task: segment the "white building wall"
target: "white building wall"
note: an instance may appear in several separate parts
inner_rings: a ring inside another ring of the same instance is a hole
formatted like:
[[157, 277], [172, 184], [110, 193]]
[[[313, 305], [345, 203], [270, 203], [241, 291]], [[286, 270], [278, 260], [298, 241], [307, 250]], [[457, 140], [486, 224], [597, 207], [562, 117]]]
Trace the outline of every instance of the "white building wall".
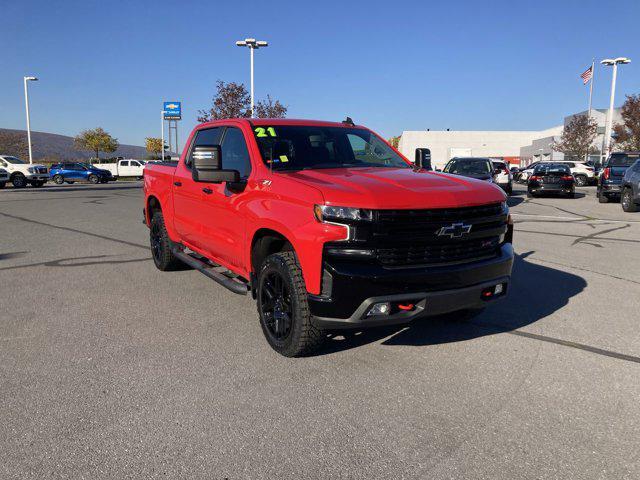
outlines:
[[520, 148], [530, 144], [536, 139], [561, 133], [562, 125], [543, 131], [404, 131], [399, 141], [399, 150], [413, 162], [416, 148], [425, 147], [431, 150], [433, 168], [442, 168], [452, 156], [452, 149], [470, 149], [473, 156], [490, 157], [518, 157], [520, 153]]

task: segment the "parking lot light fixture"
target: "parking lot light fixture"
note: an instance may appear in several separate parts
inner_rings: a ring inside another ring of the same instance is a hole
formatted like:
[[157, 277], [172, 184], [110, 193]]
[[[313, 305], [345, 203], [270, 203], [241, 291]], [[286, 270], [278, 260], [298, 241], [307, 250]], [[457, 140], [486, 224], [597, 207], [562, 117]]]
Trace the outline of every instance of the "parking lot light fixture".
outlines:
[[250, 97], [251, 105], [250, 109], [252, 119], [254, 116], [254, 50], [260, 48], [264, 48], [268, 46], [268, 41], [258, 41], [253, 38], [247, 38], [243, 40], [236, 41], [236, 45], [240, 47], [248, 47], [250, 50]]
[[24, 86], [25, 101], [26, 117], [27, 133], [28, 141], [28, 145], [29, 161], [31, 165], [33, 163], [32, 146], [31, 140], [30, 121], [29, 99], [28, 94], [28, 87], [27, 85], [29, 81], [38, 81], [38, 78], [34, 76], [23, 76]]
[[615, 93], [617, 74], [617, 66], [620, 64], [627, 64], [632, 61], [626, 57], [618, 57], [614, 59], [603, 59], [600, 63], [604, 66], [613, 66], [611, 89], [609, 109], [608, 109], [606, 121], [604, 143], [603, 154], [608, 155], [611, 147], [611, 141], [612, 123]]

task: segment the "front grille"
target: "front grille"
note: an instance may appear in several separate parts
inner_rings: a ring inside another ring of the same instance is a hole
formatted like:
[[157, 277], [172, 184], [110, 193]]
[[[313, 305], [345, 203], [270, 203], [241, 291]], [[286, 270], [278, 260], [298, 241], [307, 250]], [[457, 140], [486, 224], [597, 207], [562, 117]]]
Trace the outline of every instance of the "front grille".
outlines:
[[[363, 249], [370, 253], [360, 255], [362, 261], [372, 261], [386, 268], [421, 266], [464, 263], [497, 256], [500, 252], [500, 243], [507, 231], [507, 212], [500, 203], [473, 207], [420, 210], [374, 210], [373, 222], [369, 225], [356, 225], [353, 240], [349, 242], [338, 242], [331, 244], [328, 253], [354, 259], [353, 249]], [[345, 249], [344, 256], [335, 250]]]

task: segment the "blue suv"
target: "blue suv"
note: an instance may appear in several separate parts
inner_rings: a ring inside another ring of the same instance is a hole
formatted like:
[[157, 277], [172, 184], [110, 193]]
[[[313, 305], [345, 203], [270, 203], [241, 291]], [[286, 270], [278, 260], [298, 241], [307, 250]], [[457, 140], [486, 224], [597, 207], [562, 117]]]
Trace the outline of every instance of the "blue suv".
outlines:
[[71, 184], [77, 181], [87, 181], [94, 184], [101, 183], [106, 183], [111, 180], [114, 180], [110, 171], [98, 168], [89, 164], [77, 162], [63, 163], [53, 164], [50, 169], [50, 178], [57, 184], [62, 184], [65, 182]]

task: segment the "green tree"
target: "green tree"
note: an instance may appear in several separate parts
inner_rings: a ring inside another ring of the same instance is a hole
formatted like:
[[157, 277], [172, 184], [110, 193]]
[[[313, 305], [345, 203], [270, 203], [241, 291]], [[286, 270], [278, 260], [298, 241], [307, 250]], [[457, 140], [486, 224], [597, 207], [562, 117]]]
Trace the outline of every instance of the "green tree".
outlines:
[[157, 159], [161, 157], [161, 153], [163, 148], [163, 143], [161, 138], [147, 137], [145, 140], [146, 150], [151, 154], [150, 157], [152, 159]]
[[99, 126], [98, 128], [83, 131], [74, 138], [74, 147], [79, 150], [83, 150], [95, 152], [95, 158], [99, 160], [99, 152], [104, 152], [109, 153], [114, 152], [118, 149], [119, 144], [116, 138], [114, 138]]
[[[250, 96], [244, 84], [232, 82], [226, 83], [219, 79], [216, 83], [216, 93], [212, 101], [212, 107], [208, 110], [199, 110], [199, 114], [197, 118], [199, 122], [204, 122], [212, 120], [230, 118], [246, 118], [251, 116], [250, 103]], [[285, 118], [288, 108], [277, 100], [274, 101], [268, 94], [267, 99], [256, 102], [254, 109], [255, 116], [261, 118]]]
[[597, 133], [597, 123], [591, 118], [586, 115], [575, 115], [565, 126], [560, 141], [554, 142], [552, 148], [556, 151], [563, 152], [566, 156], [578, 159], [582, 159], [589, 153], [596, 153], [597, 149], [592, 145]]
[[619, 148], [629, 151], [635, 151], [640, 150], [640, 95], [627, 95], [626, 100], [622, 107], [621, 115], [623, 119], [623, 123], [614, 125], [613, 131], [616, 144]]

